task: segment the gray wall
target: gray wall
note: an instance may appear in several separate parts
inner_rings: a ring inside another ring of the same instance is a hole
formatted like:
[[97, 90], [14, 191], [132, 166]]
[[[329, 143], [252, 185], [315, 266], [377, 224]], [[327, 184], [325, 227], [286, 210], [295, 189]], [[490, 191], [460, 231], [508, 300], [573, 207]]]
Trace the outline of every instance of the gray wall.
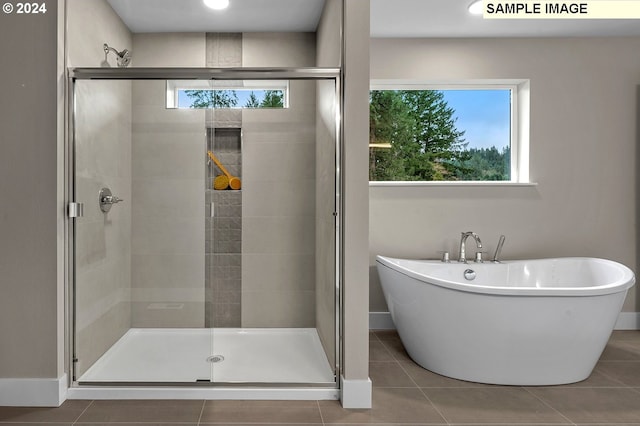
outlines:
[[[594, 256], [612, 259], [623, 263], [635, 270], [637, 266], [636, 241], [636, 177], [638, 101], [637, 92], [640, 81], [640, 38], [602, 38], [542, 39], [476, 39], [410, 40], [374, 39], [371, 43], [371, 78], [459, 79], [524, 78], [531, 80], [530, 175], [535, 187], [370, 187], [370, 257], [371, 311], [387, 311], [374, 267], [376, 254], [414, 258], [437, 257], [437, 250], [449, 250], [455, 253], [461, 231], [474, 230], [480, 235], [490, 253], [494, 248], [501, 233], [507, 236], [502, 257], [509, 259], [567, 256]], [[638, 312], [640, 305], [633, 289], [627, 297], [624, 310]]]
[[48, 13], [30, 16], [26, 19], [16, 15], [0, 14], [0, 49], [4, 57], [1, 74], [0, 85], [3, 95], [0, 99], [0, 196], [2, 203], [0, 210], [0, 286], [1, 290], [0, 305], [0, 378], [58, 377], [63, 356], [59, 351], [58, 313], [64, 310], [58, 305], [58, 291], [57, 220], [62, 214], [57, 182], [57, 78], [57, 1], [45, 1]]
[[[84, 81], [76, 83], [76, 200], [85, 204], [85, 216], [76, 220], [76, 291], [77, 313], [76, 319], [77, 339], [78, 377], [84, 372], [131, 327], [130, 292], [131, 288], [131, 83], [124, 81]], [[105, 62], [103, 47], [105, 42], [119, 50], [132, 47], [131, 35], [127, 28], [104, 0], [72, 0], [67, 4], [68, 65], [89, 67], [116, 66], [114, 54]], [[99, 209], [97, 194], [102, 187], [109, 187], [114, 194], [125, 200], [106, 214]]]

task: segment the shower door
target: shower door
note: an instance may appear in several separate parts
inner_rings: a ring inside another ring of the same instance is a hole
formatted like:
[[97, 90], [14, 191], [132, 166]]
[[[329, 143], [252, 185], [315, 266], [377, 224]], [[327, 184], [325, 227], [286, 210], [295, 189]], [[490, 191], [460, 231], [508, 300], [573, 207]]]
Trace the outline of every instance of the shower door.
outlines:
[[221, 72], [217, 70], [84, 70], [73, 71], [70, 200], [84, 205], [84, 215], [73, 220], [72, 357], [75, 384], [163, 384], [170, 383], [215, 384], [295, 384], [336, 387], [338, 311], [337, 225], [338, 221], [338, 82], [336, 71], [315, 74], [307, 72]]

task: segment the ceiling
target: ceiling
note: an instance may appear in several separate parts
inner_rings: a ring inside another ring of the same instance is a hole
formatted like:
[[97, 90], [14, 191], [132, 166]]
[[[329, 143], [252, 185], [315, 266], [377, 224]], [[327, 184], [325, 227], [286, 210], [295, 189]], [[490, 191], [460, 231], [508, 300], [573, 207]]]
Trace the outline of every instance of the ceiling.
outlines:
[[212, 10], [205, 6], [201, 0], [108, 0], [108, 2], [133, 33], [146, 32], [269, 32], [280, 31], [284, 32], [315, 31], [324, 5], [324, 0], [230, 0], [230, 6], [222, 11]]
[[[640, 20], [485, 20], [480, 16], [469, 15], [467, 8], [472, 0], [371, 0], [371, 37], [567, 37], [590, 36], [640, 36]], [[206, 8], [200, 0], [107, 0], [132, 32], [228, 32], [315, 31], [324, 5], [324, 0], [230, 0], [230, 7], [223, 11], [216, 11]]]

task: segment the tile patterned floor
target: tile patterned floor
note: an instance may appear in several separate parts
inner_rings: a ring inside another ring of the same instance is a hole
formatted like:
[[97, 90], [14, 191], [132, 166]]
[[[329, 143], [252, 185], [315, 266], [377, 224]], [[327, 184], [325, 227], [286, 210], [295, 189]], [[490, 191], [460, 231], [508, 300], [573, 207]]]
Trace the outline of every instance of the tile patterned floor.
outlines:
[[345, 410], [335, 401], [68, 401], [58, 408], [0, 407], [0, 426], [17, 425], [101, 426], [117, 424], [121, 426], [228, 425], [286, 424], [291, 425], [316, 424], [350, 424], [477, 425], [541, 425], [640, 426], [640, 331], [618, 331], [614, 333], [591, 377], [583, 382], [571, 385], [547, 387], [517, 387], [482, 385], [450, 379], [424, 370], [411, 361], [394, 331], [370, 332], [370, 376], [373, 382], [373, 408], [369, 410]]

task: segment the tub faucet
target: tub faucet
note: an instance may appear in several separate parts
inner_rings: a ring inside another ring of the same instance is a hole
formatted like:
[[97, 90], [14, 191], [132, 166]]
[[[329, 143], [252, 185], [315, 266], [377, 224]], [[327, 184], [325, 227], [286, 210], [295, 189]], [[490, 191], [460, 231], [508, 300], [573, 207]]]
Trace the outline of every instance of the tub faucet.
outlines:
[[494, 255], [492, 262], [495, 263], [500, 263], [499, 258], [500, 255], [505, 241], [505, 236], [501, 235], [496, 249]]
[[466, 250], [466, 241], [469, 236], [473, 237], [476, 243], [477, 248], [480, 249], [482, 248], [482, 244], [480, 239], [478, 235], [474, 232], [462, 232], [461, 237], [459, 255], [459, 263], [465, 263], [467, 262], [465, 250]]

